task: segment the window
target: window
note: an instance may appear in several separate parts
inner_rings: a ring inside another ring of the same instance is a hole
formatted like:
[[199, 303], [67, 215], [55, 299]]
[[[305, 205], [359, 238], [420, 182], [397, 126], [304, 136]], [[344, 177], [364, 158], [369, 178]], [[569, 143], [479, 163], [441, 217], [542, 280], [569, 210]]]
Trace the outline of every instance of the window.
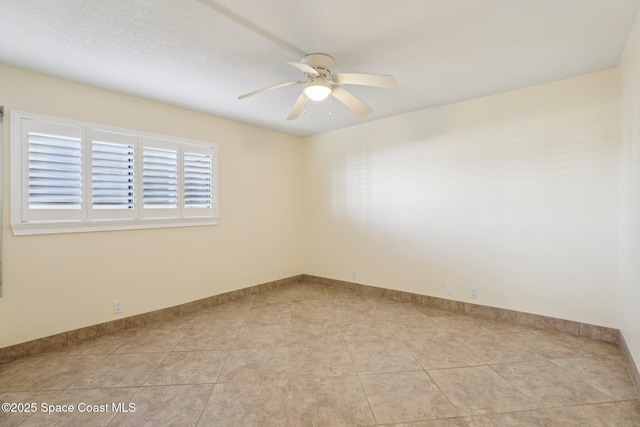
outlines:
[[11, 115], [11, 168], [12, 228], [15, 235], [201, 225], [217, 224], [216, 145], [199, 142], [162, 137], [129, 130], [109, 128], [102, 126], [13, 111]]

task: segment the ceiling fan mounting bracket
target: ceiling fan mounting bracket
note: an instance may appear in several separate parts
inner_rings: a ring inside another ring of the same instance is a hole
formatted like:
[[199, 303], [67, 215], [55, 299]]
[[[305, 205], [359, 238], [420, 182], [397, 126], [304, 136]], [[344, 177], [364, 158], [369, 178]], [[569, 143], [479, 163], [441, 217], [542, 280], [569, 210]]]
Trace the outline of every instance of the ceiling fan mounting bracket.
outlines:
[[313, 68], [325, 78], [326, 78], [330, 75], [332, 70], [335, 63], [334, 58], [329, 55], [320, 53], [315, 53], [307, 55], [300, 60], [301, 63], [308, 65]]

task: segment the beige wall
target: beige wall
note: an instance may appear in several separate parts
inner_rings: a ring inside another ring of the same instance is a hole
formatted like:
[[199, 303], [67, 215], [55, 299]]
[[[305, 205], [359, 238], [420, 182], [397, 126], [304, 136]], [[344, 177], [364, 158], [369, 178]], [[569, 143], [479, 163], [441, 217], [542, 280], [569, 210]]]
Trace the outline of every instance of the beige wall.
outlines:
[[[114, 319], [111, 301], [123, 300], [125, 317], [300, 273], [310, 274], [465, 301], [472, 286], [479, 290], [477, 303], [618, 328], [619, 324], [618, 233], [618, 166], [620, 133], [619, 70], [611, 70], [480, 99], [402, 115], [302, 140], [230, 121], [0, 65], [0, 100], [4, 107], [133, 129], [218, 143], [220, 160], [220, 226], [14, 237], [9, 229], [8, 126], [3, 126], [3, 237], [5, 297], [0, 298], [0, 347]], [[444, 284], [452, 284], [454, 296], [444, 295]]]
[[[618, 71], [609, 70], [576, 78], [393, 117], [305, 139], [304, 193], [305, 197], [305, 258], [303, 270], [310, 274], [348, 281], [356, 270], [356, 282], [422, 294], [448, 298], [617, 328], [619, 324], [618, 251], [618, 182], [619, 116]], [[477, 301], [468, 297], [469, 287], [477, 287], [479, 294]], [[453, 297], [444, 295], [445, 284], [453, 285]]]
[[[220, 222], [218, 226], [14, 237], [9, 227], [9, 117], [5, 117], [2, 138], [4, 297], [0, 299], [0, 347], [6, 346], [126, 316], [142, 313], [265, 282], [300, 274], [300, 252], [301, 190], [300, 179], [301, 141], [296, 138], [190, 111], [0, 65], [0, 103], [10, 110], [14, 109], [216, 143], [219, 149], [219, 187]], [[113, 300], [123, 300], [124, 311], [120, 316], [112, 313]]]
[[621, 250], [621, 300], [621, 323], [620, 328], [634, 358], [636, 365], [640, 366], [640, 14], [636, 19], [633, 30], [628, 40], [620, 66], [621, 70], [622, 105], [623, 112], [620, 172], [621, 224], [620, 230]]

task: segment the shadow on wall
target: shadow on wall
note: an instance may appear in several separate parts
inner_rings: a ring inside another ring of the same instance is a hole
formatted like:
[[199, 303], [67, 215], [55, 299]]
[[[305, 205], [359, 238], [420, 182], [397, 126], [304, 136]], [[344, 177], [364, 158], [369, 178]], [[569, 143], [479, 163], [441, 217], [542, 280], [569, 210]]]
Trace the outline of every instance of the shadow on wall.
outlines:
[[[491, 117], [486, 121], [445, 117], [448, 107], [421, 113], [421, 120], [410, 120], [405, 116], [390, 119], [388, 123], [366, 124], [358, 137], [332, 141], [324, 171], [324, 228], [357, 242], [353, 247], [368, 248], [358, 255], [362, 263], [373, 265], [396, 261], [399, 267], [419, 273], [434, 285], [448, 282], [474, 284], [491, 283], [514, 284], [539, 298], [547, 291], [538, 285], [552, 279], [609, 283], [616, 275], [611, 256], [599, 257], [604, 249], [590, 250], [595, 246], [609, 249], [616, 247], [617, 187], [615, 130], [618, 118], [614, 109], [608, 108], [609, 114], [574, 102], [571, 107], [554, 105], [543, 114], [536, 108], [502, 115], [502, 121]], [[509, 307], [510, 299], [523, 299], [523, 292], [501, 292], [499, 304]]]

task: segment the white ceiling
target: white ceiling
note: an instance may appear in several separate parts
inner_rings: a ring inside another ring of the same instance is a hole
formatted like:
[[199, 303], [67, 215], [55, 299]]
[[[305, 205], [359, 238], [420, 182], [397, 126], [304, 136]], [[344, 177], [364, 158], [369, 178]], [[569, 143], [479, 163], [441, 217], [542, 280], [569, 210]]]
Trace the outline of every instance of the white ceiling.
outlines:
[[[129, 94], [188, 108], [298, 136], [325, 132], [384, 117], [615, 67], [640, 4], [638, 0], [227, 0], [0, 0], [0, 62]], [[238, 101], [238, 96], [264, 87], [302, 78], [301, 72], [283, 61], [297, 61], [301, 57], [284, 47], [286, 43], [305, 53], [325, 52], [336, 59], [335, 71], [393, 74], [399, 84], [393, 89], [348, 86], [350, 90], [375, 110], [364, 120], [335, 100], [307, 104], [306, 113], [293, 122], [285, 120], [302, 87], [290, 86]], [[272, 36], [266, 38], [249, 30], [257, 26]]]

